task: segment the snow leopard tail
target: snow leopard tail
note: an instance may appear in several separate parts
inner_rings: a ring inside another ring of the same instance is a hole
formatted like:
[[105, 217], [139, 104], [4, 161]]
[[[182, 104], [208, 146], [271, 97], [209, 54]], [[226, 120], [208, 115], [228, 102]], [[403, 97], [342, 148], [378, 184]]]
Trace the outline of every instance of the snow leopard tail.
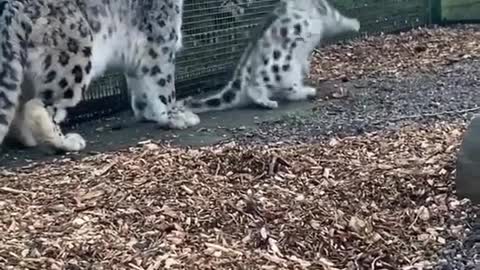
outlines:
[[183, 101], [185, 106], [195, 113], [201, 113], [209, 111], [220, 111], [240, 107], [249, 103], [242, 90], [244, 81], [242, 80], [242, 76], [248, 61], [256, 48], [257, 43], [265, 33], [279, 17], [282, 14], [286, 13], [287, 6], [285, 1], [280, 1], [272, 12], [268, 14], [253, 32], [245, 49], [235, 69], [231, 80], [225, 86], [215, 93], [205, 98], [201, 99], [188, 98]]
[[31, 32], [31, 24], [21, 16], [20, 11], [22, 2], [14, 0], [0, 0], [0, 146], [8, 132], [16, 112], [21, 92], [21, 83], [23, 79], [23, 63], [25, 63], [26, 51], [26, 41], [27, 33]]
[[326, 36], [333, 36], [347, 32], [358, 32], [360, 29], [360, 24], [357, 19], [348, 17], [339, 12], [336, 8], [332, 6], [325, 0], [312, 0], [323, 19], [324, 26], [323, 31]]

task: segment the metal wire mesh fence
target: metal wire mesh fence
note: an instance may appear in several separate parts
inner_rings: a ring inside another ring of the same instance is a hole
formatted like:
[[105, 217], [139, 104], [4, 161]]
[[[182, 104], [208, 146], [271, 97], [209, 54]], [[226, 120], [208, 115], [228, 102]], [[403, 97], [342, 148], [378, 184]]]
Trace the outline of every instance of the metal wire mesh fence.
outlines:
[[240, 7], [244, 9], [243, 14], [239, 14], [227, 1], [217, 0], [196, 0], [185, 3], [185, 16], [183, 28], [184, 29], [186, 50], [178, 56], [177, 81], [179, 95], [186, 95], [217, 87], [224, 82], [227, 76], [235, 65], [247, 42], [251, 32], [265, 15], [272, 11], [278, 0], [246, 0]]
[[121, 74], [110, 73], [92, 82], [90, 89], [84, 93], [82, 102], [75, 107], [69, 109], [69, 117], [65, 123], [65, 124], [70, 126], [90, 120], [96, 119], [126, 110], [130, 107], [129, 96], [128, 97], [126, 78]]
[[[228, 78], [245, 47], [251, 32], [268, 13], [272, 11], [278, 0], [185, 0], [183, 29], [185, 49], [177, 57], [176, 87], [179, 97], [216, 89], [222, 85]], [[331, 0], [331, 3], [338, 7], [344, 14], [356, 17], [360, 20], [362, 29], [360, 34], [373, 34], [381, 32], [394, 32], [428, 24], [432, 19], [432, 12], [434, 5], [440, 0]], [[72, 123], [101, 116], [129, 108], [128, 95], [123, 75], [117, 74], [110, 74], [94, 83], [87, 92], [85, 99], [71, 115]], [[354, 36], [344, 36], [339, 39], [350, 38]], [[462, 0], [466, 1], [480, 1], [480, 0]], [[240, 3], [236, 6], [231, 4]]]

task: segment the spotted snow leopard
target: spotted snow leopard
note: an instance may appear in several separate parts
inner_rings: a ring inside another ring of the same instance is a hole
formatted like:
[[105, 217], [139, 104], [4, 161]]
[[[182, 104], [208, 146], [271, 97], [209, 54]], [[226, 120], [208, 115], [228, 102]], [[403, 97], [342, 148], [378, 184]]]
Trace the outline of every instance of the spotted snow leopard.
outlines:
[[77, 105], [92, 79], [103, 74], [107, 68], [119, 69], [125, 73], [131, 97], [131, 105], [136, 119], [156, 122], [161, 126], [173, 128], [183, 128], [199, 124], [198, 115], [176, 106], [175, 88], [174, 84], [176, 52], [182, 48], [181, 30], [183, 7], [183, 0], [0, 0], [0, 146], [7, 135], [16, 139], [26, 146], [35, 146], [41, 143], [59, 150], [72, 151], [82, 150], [86, 145], [85, 140], [77, 133], [63, 134], [59, 126], [66, 116], [66, 109]]
[[316, 95], [316, 89], [303, 84], [304, 77], [309, 73], [311, 54], [315, 48], [325, 36], [331, 36], [350, 31], [359, 31], [360, 25], [357, 19], [349, 18], [342, 15], [325, 0], [281, 0], [270, 16], [260, 25], [243, 54], [234, 72], [233, 77], [223, 89], [208, 97], [201, 99], [189, 97], [181, 101], [184, 105], [195, 113], [200, 113], [208, 111], [221, 110], [255, 104], [266, 108], [273, 109], [278, 107], [277, 99], [284, 99], [292, 101], [303, 100]]

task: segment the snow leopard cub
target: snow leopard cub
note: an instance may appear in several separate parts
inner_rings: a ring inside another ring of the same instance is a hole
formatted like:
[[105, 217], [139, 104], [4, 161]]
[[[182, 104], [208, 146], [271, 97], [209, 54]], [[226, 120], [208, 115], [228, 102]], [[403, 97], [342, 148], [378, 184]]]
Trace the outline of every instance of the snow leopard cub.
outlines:
[[206, 98], [200, 99], [189, 97], [181, 101], [186, 107], [197, 113], [245, 106], [253, 103], [265, 108], [273, 109], [278, 107], [278, 103], [275, 99], [284, 99], [292, 101], [303, 100], [316, 95], [316, 89], [305, 85], [302, 80], [309, 73], [310, 57], [313, 51], [319, 44], [323, 37], [335, 35], [349, 31], [359, 31], [360, 25], [357, 19], [349, 18], [342, 15], [325, 0], [281, 0], [273, 12], [265, 21], [253, 37], [240, 59], [232, 79], [221, 91]]
[[199, 119], [197, 115], [176, 106], [176, 99], [174, 82], [176, 53], [182, 46], [181, 33], [183, 0], [0, 0], [0, 146], [6, 136], [14, 137], [26, 146], [35, 146], [41, 143], [59, 150], [70, 151], [79, 151], [86, 147], [86, 141], [77, 133], [63, 134], [59, 125], [65, 118], [67, 113], [66, 108], [77, 106], [92, 79], [103, 74], [107, 68], [120, 69], [126, 76], [131, 98], [131, 105], [136, 119], [156, 122], [161, 126], [173, 128], [183, 128], [199, 124]]

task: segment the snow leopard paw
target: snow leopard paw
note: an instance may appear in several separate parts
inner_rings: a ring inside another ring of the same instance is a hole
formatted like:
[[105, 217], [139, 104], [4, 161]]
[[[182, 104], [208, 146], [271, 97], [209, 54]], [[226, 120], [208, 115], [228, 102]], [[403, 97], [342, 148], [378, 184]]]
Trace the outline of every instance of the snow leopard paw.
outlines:
[[60, 147], [62, 151], [63, 150], [69, 152], [77, 152], [82, 150], [85, 149], [86, 145], [86, 141], [85, 140], [80, 134], [76, 133], [66, 133], [64, 137]]

